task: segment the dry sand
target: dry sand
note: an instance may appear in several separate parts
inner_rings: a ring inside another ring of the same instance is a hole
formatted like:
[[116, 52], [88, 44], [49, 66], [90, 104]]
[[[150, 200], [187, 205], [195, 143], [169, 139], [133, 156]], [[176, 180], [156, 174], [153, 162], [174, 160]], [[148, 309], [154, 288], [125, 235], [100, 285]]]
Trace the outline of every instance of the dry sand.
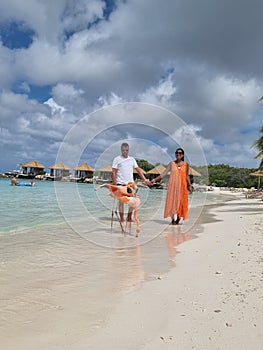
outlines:
[[[189, 239], [189, 233], [181, 233], [184, 225], [164, 231], [167, 256], [158, 244], [148, 249], [142, 246], [125, 252], [116, 251], [111, 255], [104, 255], [97, 266], [96, 251], [92, 250], [87, 258], [88, 243], [74, 236], [66, 235], [62, 238], [46, 235], [35, 245], [34, 236], [13, 238], [16, 244], [12, 246], [12, 239], [8, 242], [3, 251], [4, 257], [1, 268], [0, 327], [1, 349], [6, 350], [117, 350], [206, 349], [257, 350], [262, 349], [263, 339], [263, 292], [262, 288], [263, 276], [263, 260], [262, 256], [263, 240], [263, 201], [241, 198], [237, 196], [235, 200], [210, 209], [215, 222], [206, 223], [197, 239]], [[166, 273], [167, 269], [155, 265], [168, 258], [168, 253], [175, 268]], [[21, 244], [21, 256], [8, 260], [13, 250]], [[155, 269], [157, 275], [151, 274], [145, 277], [149, 261]], [[96, 266], [97, 273], [91, 281], [90, 266]], [[150, 261], [156, 255], [156, 249], [160, 249], [160, 256], [157, 262]], [[171, 246], [178, 244], [180, 240], [185, 242], [178, 247], [180, 254]], [[122, 262], [128, 259], [129, 263], [123, 272]], [[121, 288], [121, 292], [115, 293], [115, 288]], [[109, 276], [109, 271], [113, 272], [114, 278]], [[22, 251], [25, 245], [29, 251]], [[92, 286], [96, 286], [95, 295]], [[195, 233], [200, 232], [195, 226]]]

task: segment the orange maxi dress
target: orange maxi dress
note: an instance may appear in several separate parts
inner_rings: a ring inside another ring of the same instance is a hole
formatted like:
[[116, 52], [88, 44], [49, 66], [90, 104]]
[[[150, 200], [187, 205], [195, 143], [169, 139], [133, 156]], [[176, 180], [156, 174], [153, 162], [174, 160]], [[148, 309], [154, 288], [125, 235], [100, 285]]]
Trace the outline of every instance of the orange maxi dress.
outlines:
[[171, 164], [170, 178], [167, 190], [166, 201], [164, 213], [164, 218], [171, 217], [174, 215], [176, 215], [180, 218], [186, 219], [188, 216], [188, 200], [187, 177], [187, 162], [183, 162], [180, 168], [173, 160]]

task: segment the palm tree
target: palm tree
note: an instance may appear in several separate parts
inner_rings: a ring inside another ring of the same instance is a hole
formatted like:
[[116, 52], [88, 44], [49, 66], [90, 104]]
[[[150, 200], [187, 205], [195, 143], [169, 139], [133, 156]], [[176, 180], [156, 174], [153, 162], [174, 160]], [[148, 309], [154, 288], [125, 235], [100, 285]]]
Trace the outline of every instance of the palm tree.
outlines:
[[[260, 152], [256, 155], [255, 159], [262, 158], [263, 158], [263, 135], [253, 144], [253, 147], [257, 147], [259, 151]], [[262, 159], [260, 164], [259, 167], [259, 168], [263, 168], [263, 159]], [[263, 133], [263, 125], [260, 129], [260, 132]]]

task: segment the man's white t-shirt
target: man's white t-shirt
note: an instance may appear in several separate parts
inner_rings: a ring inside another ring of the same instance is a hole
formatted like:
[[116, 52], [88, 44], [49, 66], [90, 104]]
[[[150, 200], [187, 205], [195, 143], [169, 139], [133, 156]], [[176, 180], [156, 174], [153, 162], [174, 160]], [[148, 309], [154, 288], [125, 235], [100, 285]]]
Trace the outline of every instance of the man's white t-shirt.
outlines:
[[112, 164], [112, 168], [117, 169], [116, 181], [118, 185], [119, 184], [125, 185], [129, 182], [133, 182], [134, 181], [133, 176], [133, 169], [138, 167], [138, 165], [135, 159], [134, 158], [129, 156], [126, 158], [121, 155], [116, 157], [115, 157]]

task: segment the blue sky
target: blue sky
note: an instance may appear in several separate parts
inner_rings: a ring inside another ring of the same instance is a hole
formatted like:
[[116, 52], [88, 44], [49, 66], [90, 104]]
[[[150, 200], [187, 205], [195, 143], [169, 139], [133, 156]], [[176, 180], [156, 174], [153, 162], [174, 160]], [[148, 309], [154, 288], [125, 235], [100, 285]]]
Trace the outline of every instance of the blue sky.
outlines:
[[[261, 15], [263, 8], [261, 0], [241, 1], [238, 8], [226, 0], [220, 1], [200, 0], [197, 7], [196, 1], [168, 0], [164, 3], [160, 0], [140, 0], [121, 1], [86, 0], [46, 2], [39, 0], [32, 2], [12, 0], [0, 3], [0, 149], [1, 153], [0, 172], [16, 168], [16, 164], [36, 159], [48, 167], [54, 163], [60, 146], [70, 129], [85, 116], [101, 108], [109, 108], [119, 103], [134, 102], [147, 103], [162, 107], [178, 115], [185, 124], [193, 131], [205, 154], [207, 163], [222, 163], [242, 167], [257, 167], [260, 161], [253, 158], [258, 152], [250, 147], [260, 135], [259, 128], [262, 124], [263, 106], [258, 100], [263, 94], [263, 75], [261, 67], [263, 52], [261, 41], [263, 30]], [[108, 147], [121, 143], [123, 139], [138, 139], [133, 155], [142, 157], [152, 162], [162, 162], [159, 153], [173, 158], [174, 145], [160, 133], [159, 135], [150, 131], [147, 140], [140, 139], [141, 132], [138, 127], [130, 128], [125, 132], [117, 126], [106, 132]], [[97, 145], [87, 159], [93, 166], [105, 146], [105, 141], [96, 136]], [[183, 131], [176, 130], [175, 123], [171, 128], [171, 134], [176, 135], [178, 145], [182, 140]], [[96, 120], [91, 127], [95, 137], [98, 127]], [[191, 145], [185, 144], [191, 159]], [[145, 142], [152, 142], [149, 152]], [[121, 117], [120, 124], [126, 121]]]
[[10, 20], [9, 22], [3, 23], [2, 23], [0, 27], [1, 37], [3, 45], [7, 47], [12, 50], [13, 49], [28, 48], [33, 41], [34, 31], [30, 29], [23, 26], [22, 23], [17, 22]]

